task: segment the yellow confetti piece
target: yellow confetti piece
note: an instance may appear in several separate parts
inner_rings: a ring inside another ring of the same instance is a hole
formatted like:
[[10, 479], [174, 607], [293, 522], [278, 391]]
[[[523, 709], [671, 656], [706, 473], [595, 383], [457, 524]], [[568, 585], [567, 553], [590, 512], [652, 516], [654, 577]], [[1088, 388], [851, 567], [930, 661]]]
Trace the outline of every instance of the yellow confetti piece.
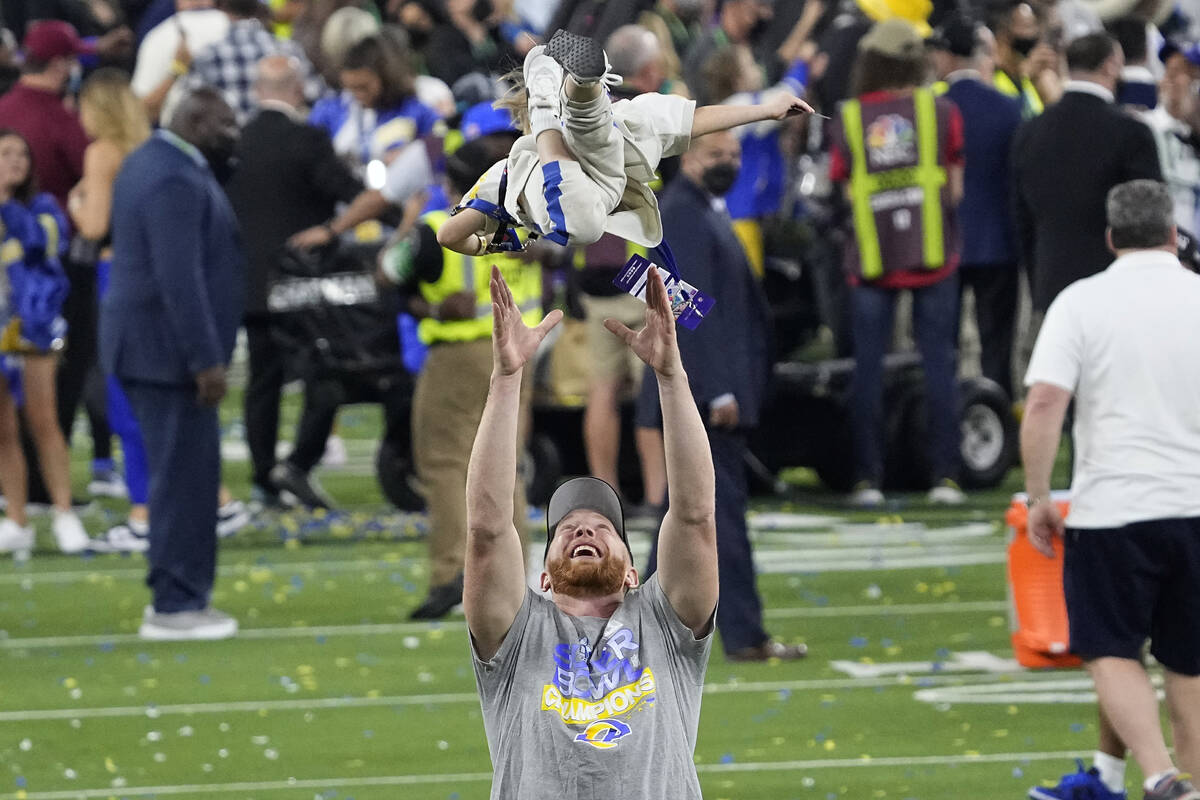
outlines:
[[924, 582], [918, 582], [915, 586], [915, 590], [919, 593], [928, 593], [930, 588], [928, 584]]
[[380, 697], [380, 691], [377, 689], [371, 689], [366, 692], [366, 697], [373, 699]]
[[351, 661], [349, 658], [343, 657], [337, 657], [334, 662], [336, 667], [341, 668], [345, 668], [351, 665]]
[[274, 573], [269, 568], [261, 567], [256, 567], [250, 570], [249, 577], [252, 583], [261, 584], [271, 581]]
[[296, 671], [298, 675], [312, 675], [314, 672], [314, 668], [310, 665], [305, 664], [297, 665]]
[[15, 794], [16, 800], [25, 800], [28, 796], [26, 790], [20, 788]]
[[774, 746], [780, 746], [786, 743], [786, 738], [777, 736], [773, 737], [771, 741]]
[[980, 752], [976, 750], [968, 750], [964, 752], [964, 756], [970, 758], [976, 758], [980, 756]]
[[287, 599], [287, 593], [284, 591], [278, 591], [273, 594], [273, 601], [277, 604], [283, 604]]
[[989, 626], [996, 628], [1003, 627], [1007, 624], [1007, 620], [1002, 616], [991, 616], [988, 621]]
[[155, 678], [146, 678], [141, 680], [141, 683], [144, 688], [150, 689], [154, 689], [158, 687], [158, 680]]
[[77, 687], [78, 683], [76, 679], [72, 677], [67, 677], [63, 682], [63, 686], [68, 689], [72, 689]]
[[890, 656], [894, 656], [899, 654], [902, 652], [902, 648], [896, 645], [892, 645], [885, 648], [885, 653]]
[[110, 773], [117, 773], [117, 767], [115, 763], [111, 757], [106, 756], [104, 763], [105, 769]]
[[296, 550], [301, 549], [302, 543], [299, 539], [293, 538], [287, 538], [284, 543], [285, 549], [288, 550]]
[[443, 630], [434, 628], [430, 630], [428, 634], [428, 638], [432, 640], [440, 640], [444, 638], [445, 634]]
[[969, 722], [963, 722], [960, 727], [963, 732], [966, 732], [970, 730], [971, 726]]
[[836, 744], [834, 740], [826, 740], [823, 744], [823, 748], [827, 751], [832, 751], [836, 748]]
[[239, 580], [234, 582], [233, 588], [236, 593], [245, 593], [249, 588], [249, 584], [244, 580]]
[[267, 709], [263, 708], [260, 708], [257, 713], [260, 718], [264, 718], [268, 716], [269, 713]]
[[1007, 729], [995, 729], [992, 734], [995, 738], [1004, 738], [1008, 736], [1009, 732]]
[[1019, 708], [1014, 705], [1009, 705], [1007, 708], [1007, 713], [1010, 715], [1017, 715], [1019, 712]]

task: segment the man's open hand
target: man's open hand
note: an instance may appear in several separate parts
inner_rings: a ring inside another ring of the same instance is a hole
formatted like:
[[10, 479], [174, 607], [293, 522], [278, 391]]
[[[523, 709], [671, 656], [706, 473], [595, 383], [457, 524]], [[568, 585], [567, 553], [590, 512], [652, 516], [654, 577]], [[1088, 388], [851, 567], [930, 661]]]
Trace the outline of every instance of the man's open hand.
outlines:
[[676, 337], [676, 324], [662, 276], [656, 266], [650, 266], [647, 277], [645, 324], [640, 331], [635, 332], [617, 320], [609, 318], [604, 320], [605, 327], [629, 346], [637, 356], [661, 377], [670, 377], [683, 370]]
[[1036, 503], [1029, 509], [1027, 529], [1030, 541], [1038, 551], [1049, 558], [1054, 558], [1056, 554], [1053, 545], [1053, 537], [1063, 535], [1064, 529], [1063, 517], [1056, 504], [1053, 500], [1047, 499]]
[[563, 315], [560, 310], [553, 310], [533, 329], [524, 324], [521, 310], [517, 305], [497, 266], [493, 266], [490, 283], [493, 319], [493, 344], [494, 368], [499, 375], [512, 375], [519, 372], [536, 351], [541, 342], [552, 328], [560, 321]]

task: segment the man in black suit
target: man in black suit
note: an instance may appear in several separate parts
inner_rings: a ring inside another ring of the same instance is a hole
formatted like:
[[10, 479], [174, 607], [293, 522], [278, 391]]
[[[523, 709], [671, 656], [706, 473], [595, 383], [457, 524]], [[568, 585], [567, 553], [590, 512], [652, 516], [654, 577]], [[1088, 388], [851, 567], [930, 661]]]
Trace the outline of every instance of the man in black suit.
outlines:
[[[756, 426], [770, 371], [769, 312], [765, 297], [754, 277], [721, 198], [731, 188], [740, 166], [740, 143], [732, 133], [725, 131], [694, 139], [689, 151], [682, 156], [679, 176], [665, 191], [660, 204], [665, 238], [672, 245], [682, 279], [715, 298], [715, 304], [695, 331], [679, 330], [678, 341], [681, 356], [697, 406], [705, 422], [716, 473], [716, 513], [720, 590], [717, 623], [728, 659], [760, 662], [772, 658], [795, 659], [806, 655], [805, 645], [786, 645], [772, 639], [765, 631], [746, 522], [748, 495], [745, 458], [748, 432]], [[653, 371], [647, 370], [639, 400], [638, 425], [645, 428], [662, 425], [657, 403], [658, 390]], [[651, 553], [647, 576], [655, 571], [657, 547]]]
[[[249, 371], [244, 414], [247, 440], [253, 466], [253, 488], [258, 499], [276, 503], [279, 488], [287, 488], [305, 505], [318, 506], [326, 503], [303, 474], [289, 468], [272, 479], [278, 433], [280, 399], [285, 377], [286, 355], [272, 337], [272, 323], [266, 302], [271, 281], [280, 274], [279, 265], [287, 239], [302, 230], [327, 226], [331, 238], [343, 230], [333, 217], [337, 202], [352, 202], [364, 189], [351, 170], [335, 153], [327, 133], [306, 123], [300, 109], [304, 104], [303, 81], [299, 65], [287, 56], [270, 56], [259, 62], [255, 88], [260, 110], [246, 125], [238, 147], [239, 168], [226, 189], [245, 234], [248, 251], [246, 331], [248, 341]], [[313, 447], [323, 450], [324, 438]]]
[[168, 129], [162, 129], [126, 158], [114, 183], [112, 213], [113, 256], [109, 287], [100, 312], [100, 352], [103, 371], [118, 378], [140, 424], [149, 461], [150, 567], [147, 582], [154, 595], [138, 634], [153, 640], [220, 639], [235, 635], [238, 621], [208, 606], [216, 569], [217, 498], [220, 475], [219, 404], [226, 391], [226, 374], [243, 308], [244, 262], [236, 218], [214, 174], [231, 160], [238, 133], [234, 113], [216, 91], [199, 88], [181, 102]]
[[1062, 289], [1076, 280], [1103, 271], [1112, 260], [1105, 239], [1105, 199], [1109, 190], [1118, 184], [1138, 178], [1162, 180], [1154, 136], [1146, 125], [1114, 106], [1114, 93], [1124, 65], [1121, 47], [1106, 33], [1095, 33], [1073, 40], [1066, 53], [1070, 75], [1062, 100], [1019, 128], [1012, 145], [1015, 211], [1022, 261], [1029, 271], [1034, 309], [1043, 312]]

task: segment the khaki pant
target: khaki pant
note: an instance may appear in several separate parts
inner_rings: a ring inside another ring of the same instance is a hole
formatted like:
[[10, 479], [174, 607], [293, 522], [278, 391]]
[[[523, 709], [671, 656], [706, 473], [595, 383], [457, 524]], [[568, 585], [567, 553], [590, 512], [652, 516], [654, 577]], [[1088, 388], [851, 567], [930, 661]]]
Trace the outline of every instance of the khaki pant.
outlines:
[[[429, 539], [431, 587], [449, 583], [464, 568], [467, 525], [466, 500], [466, 477], [472, 447], [487, 398], [493, 361], [490, 338], [471, 342], [439, 344], [432, 346], [416, 385], [412, 416], [414, 455], [418, 474], [427, 502], [430, 527]], [[519, 455], [514, 506], [514, 523], [525, 545], [527, 541], [525, 489], [520, 467], [522, 459]], [[527, 369], [522, 387], [521, 412], [518, 440], [522, 451], [529, 432], [531, 371]]]

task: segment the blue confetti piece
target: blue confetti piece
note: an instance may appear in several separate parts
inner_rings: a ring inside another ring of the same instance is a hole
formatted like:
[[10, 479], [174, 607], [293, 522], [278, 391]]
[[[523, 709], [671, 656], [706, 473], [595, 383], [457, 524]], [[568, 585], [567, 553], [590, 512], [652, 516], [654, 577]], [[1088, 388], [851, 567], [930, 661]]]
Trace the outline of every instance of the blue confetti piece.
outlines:
[[720, 759], [720, 763], [727, 764], [734, 763], [735, 759], [732, 753], [724, 753]]
[[939, 660], [945, 660], [949, 658], [951, 654], [947, 648], [941, 647], [936, 652], [936, 658]]
[[1085, 729], [1085, 725], [1078, 722], [1070, 724], [1069, 728], [1072, 733], [1082, 733]]
[[27, 787], [27, 779], [23, 776], [16, 776], [15, 783], [17, 787], [22, 789]]
[[202, 674], [198, 676], [198, 681], [203, 685], [207, 685], [211, 683], [211, 677], [206, 674]]
[[110, 653], [114, 651], [115, 647], [114, 643], [110, 642], [102, 642], [99, 646], [100, 651], [106, 653]]
[[327, 642], [327, 637], [323, 635], [320, 635], [315, 638], [316, 644], [322, 645]]
[[865, 637], [859, 636], [855, 636], [850, 639], [849, 643], [852, 647], [859, 648], [863, 648], [867, 646], [869, 640]]
[[1023, 770], [1019, 767], [1014, 767], [1012, 771], [1012, 777], [1017, 779], [1022, 778], [1024, 774]]
[[151, 661], [151, 657], [146, 653], [138, 653], [136, 656], [137, 661], [142, 664], [146, 664]]
[[181, 653], [176, 655], [175, 658], [176, 662], [181, 664], [186, 663], [188, 659], [187, 655]]
[[790, 700], [792, 693], [790, 689], [781, 689], [778, 694], [778, 698], [783, 701]]
[[374, 731], [369, 729], [363, 731], [363, 735], [365, 739], [370, 739], [374, 737]]

